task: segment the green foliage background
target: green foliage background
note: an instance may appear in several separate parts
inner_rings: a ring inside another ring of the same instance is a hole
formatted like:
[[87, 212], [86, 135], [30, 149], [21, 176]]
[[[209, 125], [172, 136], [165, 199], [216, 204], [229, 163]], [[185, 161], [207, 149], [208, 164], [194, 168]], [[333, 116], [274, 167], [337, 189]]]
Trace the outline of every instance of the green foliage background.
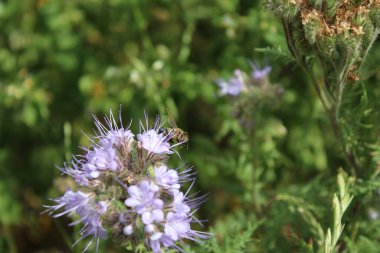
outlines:
[[[54, 220], [45, 214], [40, 214], [49, 197], [56, 197], [64, 191], [68, 184], [54, 167], [70, 160], [72, 154], [81, 153], [79, 146], [89, 144], [82, 132], [91, 133], [93, 127], [91, 114], [102, 115], [112, 109], [116, 112], [121, 104], [125, 122], [133, 118], [133, 128], [137, 131], [137, 121], [144, 116], [144, 110], [153, 118], [155, 114], [170, 111], [176, 119], [177, 125], [190, 134], [189, 146], [179, 150], [183, 160], [194, 166], [199, 178], [195, 188], [203, 193], [209, 193], [209, 199], [198, 212], [198, 216], [209, 221], [202, 230], [213, 231], [215, 237], [200, 245], [187, 246], [190, 252], [319, 252], [327, 229], [332, 226], [332, 197], [337, 190], [336, 179], [339, 168], [347, 165], [334, 138], [325, 113], [307, 78], [289, 57], [281, 23], [257, 1], [219, 0], [202, 1], [198, 0], [175, 1], [165, 0], [0, 0], [0, 252], [80, 252], [84, 245], [71, 248], [79, 228], [68, 228], [69, 219]], [[376, 252], [380, 245], [380, 220], [371, 218], [378, 213], [379, 204], [377, 171], [380, 163], [379, 128], [380, 47], [376, 44], [367, 63], [365, 78], [351, 85], [347, 99], [347, 133], [353, 128], [361, 134], [353, 137], [353, 144], [362, 147], [361, 154], [369, 159], [366, 170], [353, 189], [354, 200], [342, 222], [347, 224], [339, 245], [339, 252]], [[231, 114], [231, 104], [228, 99], [218, 96], [218, 89], [214, 81], [220, 77], [229, 77], [236, 68], [251, 72], [250, 60], [272, 65], [271, 81], [285, 88], [283, 97], [277, 106], [264, 105], [253, 111], [255, 135], [250, 135]], [[99, 252], [125, 252], [109, 241], [102, 244]]]

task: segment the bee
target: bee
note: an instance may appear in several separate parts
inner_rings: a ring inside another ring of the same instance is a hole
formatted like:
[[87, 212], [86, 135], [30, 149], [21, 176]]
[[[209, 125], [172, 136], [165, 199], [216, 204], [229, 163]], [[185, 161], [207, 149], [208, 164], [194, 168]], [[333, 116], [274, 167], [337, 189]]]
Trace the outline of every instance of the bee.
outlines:
[[168, 113], [168, 122], [170, 126], [170, 128], [160, 128], [158, 132], [160, 135], [161, 133], [165, 136], [167, 136], [167, 140], [172, 143], [175, 144], [182, 144], [188, 142], [189, 138], [189, 137], [188, 133], [177, 127], [176, 123], [172, 116]]

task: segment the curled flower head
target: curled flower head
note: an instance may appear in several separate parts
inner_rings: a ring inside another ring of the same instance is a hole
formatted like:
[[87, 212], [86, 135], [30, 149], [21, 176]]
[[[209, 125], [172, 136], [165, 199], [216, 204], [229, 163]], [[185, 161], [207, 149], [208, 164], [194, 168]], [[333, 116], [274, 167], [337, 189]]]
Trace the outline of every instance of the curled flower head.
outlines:
[[237, 96], [238, 95], [244, 90], [245, 86], [244, 80], [242, 72], [238, 69], [234, 71], [234, 76], [229, 79], [228, 81], [221, 79], [216, 81], [219, 86], [220, 90], [220, 95], [224, 96], [225, 95]]
[[94, 116], [94, 119], [97, 130], [94, 137], [88, 137], [93, 145], [89, 147], [82, 147], [86, 154], [74, 157], [73, 161], [68, 165], [61, 169], [62, 172], [70, 176], [72, 176], [77, 183], [82, 186], [88, 186], [100, 183], [96, 180], [103, 175], [109, 173], [121, 173], [124, 169], [124, 164], [123, 156], [120, 156], [119, 153], [129, 153], [134, 140], [134, 134], [129, 129], [122, 126], [118, 126], [111, 111], [110, 115], [103, 117], [106, 123], [102, 124], [98, 118]]
[[97, 247], [98, 249], [99, 240], [100, 238], [105, 239], [107, 236], [106, 230], [102, 227], [101, 216], [106, 213], [108, 205], [106, 201], [101, 201], [97, 203], [94, 202], [90, 205], [85, 205], [78, 209], [77, 208], [77, 213], [80, 217], [80, 219], [70, 224], [73, 225], [80, 223], [81, 221], [84, 225], [80, 231], [81, 237], [77, 242], [87, 237], [92, 236], [92, 240], [88, 244], [84, 250], [85, 252], [95, 239], [97, 243]]
[[54, 215], [54, 217], [58, 217], [67, 214], [71, 216], [76, 213], [80, 218], [70, 224], [72, 226], [80, 223], [84, 224], [80, 231], [81, 237], [76, 243], [81, 240], [87, 237], [92, 236], [92, 240], [88, 244], [84, 250], [85, 252], [95, 239], [99, 244], [99, 238], [106, 238], [106, 230], [102, 226], [101, 221], [101, 217], [107, 210], [108, 204], [104, 201], [97, 202], [92, 198], [91, 194], [87, 194], [80, 191], [76, 192], [69, 190], [63, 196], [58, 198], [54, 200], [57, 204], [53, 206], [45, 206], [50, 213], [56, 212], [61, 209], [65, 210]]
[[65, 163], [63, 168], [59, 168], [63, 173], [68, 175], [72, 177], [78, 185], [83, 186], [88, 186], [90, 183], [90, 179], [89, 181], [88, 176], [81, 168], [81, 162], [78, 161], [74, 159], [69, 165]]
[[56, 211], [64, 207], [64, 211], [60, 213], [54, 215], [54, 217], [59, 217], [63, 215], [68, 214], [70, 215], [78, 209], [80, 209], [87, 205], [87, 204], [90, 200], [90, 194], [87, 194], [80, 191], [76, 192], [74, 192], [70, 190], [68, 190], [63, 196], [55, 199], [53, 200], [58, 204], [51, 206], [45, 206], [51, 213]]

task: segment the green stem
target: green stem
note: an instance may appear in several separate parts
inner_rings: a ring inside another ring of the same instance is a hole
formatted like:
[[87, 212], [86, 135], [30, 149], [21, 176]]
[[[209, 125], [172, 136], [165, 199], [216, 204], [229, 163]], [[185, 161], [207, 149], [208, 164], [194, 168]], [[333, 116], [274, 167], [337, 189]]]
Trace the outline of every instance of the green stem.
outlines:
[[[54, 219], [53, 221], [60, 234], [62, 235], [64, 241], [68, 248], [71, 248], [73, 244], [73, 241], [68, 234], [66, 230], [62, 227], [61, 223], [60, 223]], [[77, 247], [73, 249], [76, 252], [78, 252], [79, 249]], [[74, 225], [74, 230], [79, 230], [75, 227]]]
[[[286, 40], [290, 51], [300, 67], [307, 73], [311, 80], [313, 86], [325, 110], [328, 114], [328, 117], [335, 137], [337, 141], [340, 145], [347, 163], [351, 165], [352, 169], [351, 171], [353, 175], [359, 174], [360, 168], [355, 156], [352, 151], [348, 151], [345, 143], [343, 139], [341, 131], [338, 123], [339, 121], [338, 119], [339, 115], [337, 112], [337, 104], [339, 107], [341, 102], [334, 105], [334, 101], [330, 102], [328, 102], [326, 94], [323, 91], [322, 87], [327, 87], [323, 84], [320, 86], [313, 72], [303, 59], [298, 53], [297, 47], [291, 31], [290, 23], [283, 19], [282, 21], [286, 37]], [[339, 83], [340, 87], [340, 101], [341, 101], [344, 88], [344, 81], [343, 83]], [[342, 76], [341, 80], [345, 80], [348, 71], [345, 70]]]
[[186, 9], [188, 8], [184, 2], [182, 1], [178, 1], [178, 5], [182, 13], [184, 14], [183, 19], [184, 32], [181, 38], [180, 49], [178, 55], [178, 61], [182, 63], [186, 62], [190, 54], [191, 50], [190, 44], [191, 44], [192, 39], [196, 26], [195, 27], [196, 20], [194, 17], [185, 15], [187, 14]]
[[334, 135], [337, 141], [340, 145], [342, 149], [346, 162], [351, 165], [351, 174], [355, 176], [358, 175], [361, 170], [360, 166], [353, 152], [347, 148], [342, 136], [341, 130], [338, 123], [336, 115], [336, 109], [332, 107], [332, 110], [328, 111], [328, 113], [330, 124], [333, 130]]
[[325, 101], [324, 97], [316, 79], [314, 75], [310, 70], [309, 72], [307, 65], [301, 56], [298, 54], [295, 41], [292, 34], [290, 26], [290, 23], [284, 19], [282, 19], [282, 21], [286, 37], [287, 44], [290, 51], [298, 64], [309, 76], [312, 80], [312, 83], [317, 94], [322, 104], [326, 111], [329, 111], [329, 107], [327, 101]]
[[[339, 79], [338, 86], [337, 102], [336, 109], [336, 116], [338, 122], [339, 120], [339, 116], [340, 108], [344, 91], [348, 73], [349, 73], [350, 69], [350, 68], [354, 62], [355, 57], [349, 52], [348, 52], [346, 56], [345, 61], [344, 67], [340, 73], [339, 76], [338, 81]], [[358, 44], [355, 50], [353, 51], [357, 51], [359, 48], [361, 44], [358, 43]]]
[[15, 240], [14, 240], [12, 235], [10, 226], [8, 225], [4, 225], [3, 230], [4, 228], [4, 235], [8, 244], [9, 248], [9, 252], [12, 253], [17, 253], [17, 248]]
[[150, 50], [154, 49], [153, 44], [148, 32], [147, 31], [147, 22], [145, 18], [141, 9], [144, 7], [136, 6], [135, 6], [132, 11], [136, 22], [136, 26], [138, 27], [142, 40], [145, 51]]
[[179, 53], [178, 58], [179, 62], [186, 62], [190, 54], [190, 44], [192, 39], [192, 35], [195, 29], [195, 25], [191, 20], [190, 22], [192, 23], [187, 24], [187, 25], [183, 34], [182, 39], [181, 47]]
[[362, 61], [359, 67], [360, 70], [367, 57], [369, 52], [376, 40], [380, 32], [380, 28], [378, 27], [377, 27], [374, 32], [373, 36], [368, 46], [362, 59]]
[[258, 158], [256, 154], [258, 154], [257, 150], [257, 146], [256, 142], [257, 138], [254, 130], [251, 130], [250, 135], [250, 147], [252, 151], [252, 162], [253, 176], [252, 180], [253, 190], [253, 195], [254, 203], [253, 203], [256, 214], [260, 214], [262, 212], [262, 208], [259, 202], [259, 182], [257, 175], [258, 162]]

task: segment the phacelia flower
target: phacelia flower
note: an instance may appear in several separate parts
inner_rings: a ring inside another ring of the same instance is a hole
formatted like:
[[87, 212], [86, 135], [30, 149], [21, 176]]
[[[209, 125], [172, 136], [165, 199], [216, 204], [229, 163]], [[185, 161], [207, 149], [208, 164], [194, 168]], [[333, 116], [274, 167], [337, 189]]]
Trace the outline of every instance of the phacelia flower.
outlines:
[[155, 179], [157, 184], [165, 189], [170, 190], [178, 190], [180, 187], [179, 181], [179, 177], [178, 172], [172, 169], [168, 169], [166, 165], [162, 165], [154, 168]]
[[130, 130], [122, 128], [121, 128], [117, 130], [110, 130], [105, 138], [107, 140], [112, 143], [117, 147], [121, 147], [126, 144], [131, 143], [129, 142], [133, 141], [134, 135]]
[[155, 130], [153, 128], [142, 133], [137, 135], [137, 138], [141, 146], [150, 153], [159, 154], [170, 154], [174, 152], [172, 151], [171, 150], [171, 146], [167, 140], [167, 137], [165, 136], [161, 133], [160, 134]]
[[53, 206], [46, 206], [50, 212], [54, 212], [62, 208], [65, 210], [60, 213], [54, 215], [54, 217], [59, 217], [63, 215], [68, 214], [70, 215], [78, 209], [82, 208], [82, 207], [87, 205], [90, 200], [90, 194], [87, 194], [80, 191], [76, 192], [74, 192], [70, 190], [69, 190], [61, 197], [57, 198], [54, 200], [57, 204]]
[[105, 125], [101, 123], [101, 122], [95, 115], [94, 118], [95, 124], [97, 128], [97, 134], [96, 138], [100, 140], [105, 139], [110, 141], [116, 145], [116, 146], [120, 146], [125, 144], [133, 139], [134, 135], [129, 129], [130, 125], [126, 128], [125, 129], [122, 125], [121, 114], [119, 114], [119, 119], [121, 126], [118, 125], [112, 113], [112, 111], [110, 111], [110, 117], [106, 116], [104, 117], [105, 123]]
[[190, 208], [188, 204], [184, 201], [186, 201], [185, 197], [183, 193], [179, 191], [174, 191], [173, 197], [173, 201], [171, 205], [172, 210], [176, 213], [181, 214], [187, 214], [190, 212]]
[[181, 171], [167, 167], [168, 156], [175, 151], [168, 141], [169, 137], [159, 131], [164, 124], [157, 118], [154, 127], [148, 127], [147, 116], [145, 128], [140, 122], [141, 130], [135, 141], [135, 135], [129, 128], [122, 125], [121, 116], [118, 125], [111, 111], [109, 116], [104, 117], [105, 125], [94, 116], [97, 129], [94, 136], [89, 137], [92, 145], [83, 148], [84, 154], [73, 157], [73, 161], [59, 169], [65, 174], [73, 178], [80, 187], [81, 191], [68, 190], [60, 197], [54, 199], [54, 204], [46, 207], [48, 212], [55, 218], [65, 215], [77, 219], [69, 225], [81, 225], [80, 238], [74, 245], [88, 237], [92, 238], [82, 251], [86, 251], [95, 240], [97, 250], [100, 239], [107, 238], [107, 231], [111, 232], [112, 238], [118, 241], [129, 240], [131, 245], [136, 247], [142, 243], [155, 253], [159, 253], [167, 248], [171, 248], [182, 251], [178, 243], [183, 244], [185, 239], [196, 241], [207, 238], [209, 234], [191, 230], [191, 223], [200, 222], [193, 217], [194, 211], [205, 198], [194, 198], [181, 191], [181, 184], [194, 179], [190, 168], [186, 168]]
[[220, 90], [220, 95], [227, 95], [236, 96], [238, 95], [244, 90], [245, 86], [243, 75], [241, 71], [239, 70], [235, 70], [234, 74], [235, 75], [228, 80], [228, 81], [221, 79], [216, 81], [219, 86]]
[[[196, 241], [207, 238], [209, 234], [191, 230], [191, 223], [198, 222], [192, 215], [192, 207], [197, 207], [200, 202], [202, 202], [202, 198], [188, 199], [184, 193], [177, 189], [168, 190], [172, 184], [162, 184], [164, 177], [157, 176], [143, 180], [139, 185], [133, 185], [128, 188], [129, 198], [125, 200], [125, 205], [130, 208], [129, 213], [136, 213], [135, 223], [140, 219], [144, 225], [144, 231], [149, 240], [149, 244], [154, 253], [160, 253], [165, 248], [173, 248], [182, 251], [176, 242], [181, 242], [185, 239]], [[165, 167], [161, 166], [154, 169], [157, 172], [164, 172], [160, 175], [168, 173], [170, 176], [166, 182], [178, 182], [178, 173], [174, 170], [169, 170]], [[129, 234], [130, 229], [126, 230]]]
[[253, 81], [258, 81], [263, 79], [266, 78], [271, 71], [272, 70], [271, 66], [265, 66], [264, 68], [260, 68], [257, 64], [253, 64], [253, 66], [252, 77]]
[[112, 171], [116, 171], [118, 168], [118, 159], [116, 155], [116, 149], [110, 147], [106, 148], [100, 147], [102, 148], [96, 148], [93, 150], [89, 150], [86, 156], [87, 163], [83, 165], [83, 169], [88, 176], [92, 178], [96, 178], [99, 177], [101, 171], [105, 171], [109, 170]]
[[95, 202], [90, 205], [85, 205], [77, 209], [77, 213], [80, 217], [80, 219], [70, 224], [75, 225], [83, 222], [84, 225], [80, 231], [81, 237], [77, 242], [87, 237], [92, 236], [93, 238], [87, 245], [84, 250], [85, 252], [95, 239], [97, 243], [97, 247], [98, 249], [99, 240], [100, 238], [105, 239], [107, 236], [106, 230], [103, 227], [101, 221], [101, 216], [106, 213], [108, 205], [105, 201], [101, 201], [97, 203]]
[[54, 215], [55, 218], [67, 214], [71, 216], [75, 214], [79, 215], [80, 219], [71, 223], [71, 226], [81, 223], [85, 224], [80, 231], [81, 237], [78, 241], [90, 236], [94, 237], [87, 245], [84, 251], [86, 251], [93, 241], [96, 240], [98, 246], [99, 238], [106, 238], [106, 230], [102, 226], [101, 221], [101, 217], [107, 210], [107, 203], [103, 201], [95, 202], [91, 195], [92, 194], [87, 194], [80, 191], [76, 192], [69, 190], [63, 196], [58, 198], [54, 200], [57, 204], [53, 206], [45, 206], [50, 213], [63, 209], [63, 211]]
[[152, 223], [154, 221], [161, 221], [163, 218], [163, 214], [162, 210], [163, 206], [163, 202], [158, 196], [157, 192], [159, 191], [159, 187], [152, 182], [144, 180], [137, 186], [133, 185], [128, 188], [128, 192], [130, 196], [125, 202], [126, 206], [134, 208], [137, 213], [141, 215], [143, 223], [147, 225]]
[[62, 172], [63, 173], [68, 175], [72, 177], [78, 185], [83, 186], [89, 186], [90, 182], [89, 177], [82, 168], [82, 163], [74, 158], [74, 159], [69, 165], [65, 163], [63, 168], [59, 168]]

